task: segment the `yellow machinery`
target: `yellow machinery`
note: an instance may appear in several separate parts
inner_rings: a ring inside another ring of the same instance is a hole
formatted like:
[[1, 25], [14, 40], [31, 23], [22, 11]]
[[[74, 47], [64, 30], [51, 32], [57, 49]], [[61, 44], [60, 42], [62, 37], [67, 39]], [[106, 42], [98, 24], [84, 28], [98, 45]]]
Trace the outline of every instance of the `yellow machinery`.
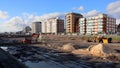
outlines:
[[103, 36], [93, 36], [95, 37], [91, 37], [93, 38], [92, 42], [96, 42], [103, 43], [108, 44], [106, 43], [111, 43], [112, 39], [113, 38], [107, 38]]

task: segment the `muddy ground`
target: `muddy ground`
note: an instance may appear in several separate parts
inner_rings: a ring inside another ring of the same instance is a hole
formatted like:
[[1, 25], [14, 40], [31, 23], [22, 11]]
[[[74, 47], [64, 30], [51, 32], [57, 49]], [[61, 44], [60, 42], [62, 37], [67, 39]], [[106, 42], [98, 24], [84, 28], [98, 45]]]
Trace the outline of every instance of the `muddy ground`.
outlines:
[[[120, 68], [120, 58], [115, 56], [108, 57], [106, 58], [100, 57], [96, 57], [91, 55], [87, 55], [86, 53], [86, 55], [82, 54], [79, 55], [71, 53], [71, 51], [66, 51], [62, 49], [63, 45], [68, 43], [72, 43], [74, 48], [77, 49], [85, 49], [89, 47], [91, 45], [95, 45], [99, 43], [87, 42], [86, 40], [82, 40], [77, 37], [65, 37], [57, 38], [59, 37], [48, 36], [48, 37], [44, 39], [45, 40], [40, 43], [36, 44], [28, 44], [6, 45], [2, 46], [1, 44], [2, 47], [9, 47], [5, 50], [8, 52], [20, 61], [24, 63], [28, 61], [31, 62], [36, 63], [43, 62], [48, 63], [48, 62], [52, 63], [52, 64], [57, 66], [57, 67], [52, 67], [55, 68], [59, 67], [57, 68]], [[107, 44], [103, 44], [113, 49], [119, 54], [120, 54], [120, 43], [111, 43]], [[48, 67], [45, 68], [52, 68], [49, 65]]]

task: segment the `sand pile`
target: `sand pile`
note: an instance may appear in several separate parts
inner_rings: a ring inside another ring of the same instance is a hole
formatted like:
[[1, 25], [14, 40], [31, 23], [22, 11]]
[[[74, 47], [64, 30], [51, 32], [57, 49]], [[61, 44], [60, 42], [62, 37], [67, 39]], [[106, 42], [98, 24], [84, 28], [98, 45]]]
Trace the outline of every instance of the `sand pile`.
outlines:
[[76, 49], [74, 48], [72, 43], [68, 43], [68, 44], [63, 45], [62, 49], [66, 51], [72, 51]]
[[73, 54], [86, 55], [90, 55], [89, 51], [85, 49], [76, 49], [78, 50], [73, 50], [72, 52]]
[[106, 57], [113, 56], [115, 52], [116, 51], [110, 48], [106, 45], [107, 46], [100, 44], [97, 45], [92, 45], [86, 49], [81, 49], [73, 50], [72, 53], [75, 54], [89, 55], [91, 55], [99, 57]]
[[111, 54], [115, 52], [115, 51], [107, 46], [100, 44], [97, 45], [88, 47], [87, 49], [90, 53], [91, 54], [94, 56], [103, 57], [107, 57], [111, 55]]

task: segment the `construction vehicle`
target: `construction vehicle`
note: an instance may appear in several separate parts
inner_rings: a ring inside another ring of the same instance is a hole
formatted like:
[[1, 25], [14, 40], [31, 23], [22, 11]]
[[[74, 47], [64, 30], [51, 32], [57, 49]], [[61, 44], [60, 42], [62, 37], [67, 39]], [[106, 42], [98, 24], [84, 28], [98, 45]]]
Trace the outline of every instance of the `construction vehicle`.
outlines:
[[23, 41], [23, 43], [29, 44], [33, 43], [37, 43], [39, 35], [40, 34], [36, 34], [34, 33], [30, 35], [26, 35]]
[[103, 43], [103, 39], [106, 37], [103, 36], [97, 36], [93, 37], [93, 42], [99, 42]]
[[93, 42], [106, 43], [111, 43], [112, 39], [113, 38], [109, 38], [102, 36], [94, 36], [90, 38], [89, 37], [88, 41]]

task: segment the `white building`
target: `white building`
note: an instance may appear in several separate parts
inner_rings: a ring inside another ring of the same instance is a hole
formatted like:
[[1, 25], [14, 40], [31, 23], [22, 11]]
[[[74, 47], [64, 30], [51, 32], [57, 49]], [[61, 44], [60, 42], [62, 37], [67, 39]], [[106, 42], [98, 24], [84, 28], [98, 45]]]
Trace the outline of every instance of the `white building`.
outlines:
[[52, 18], [47, 20], [46, 19], [43, 23], [42, 21], [42, 33], [60, 33], [64, 32], [64, 20], [57, 18]]
[[79, 26], [80, 26], [79, 30], [80, 34], [85, 34], [86, 32], [86, 18], [80, 18], [79, 21]]
[[100, 14], [98, 15], [93, 17], [89, 17], [85, 19], [86, 18], [83, 18], [79, 19], [80, 31], [81, 34], [98, 34], [102, 33], [107, 34], [115, 34], [116, 32], [116, 19], [108, 16], [109, 15], [104, 14]]
[[32, 33], [41, 33], [41, 22], [33, 22], [32, 25]]

